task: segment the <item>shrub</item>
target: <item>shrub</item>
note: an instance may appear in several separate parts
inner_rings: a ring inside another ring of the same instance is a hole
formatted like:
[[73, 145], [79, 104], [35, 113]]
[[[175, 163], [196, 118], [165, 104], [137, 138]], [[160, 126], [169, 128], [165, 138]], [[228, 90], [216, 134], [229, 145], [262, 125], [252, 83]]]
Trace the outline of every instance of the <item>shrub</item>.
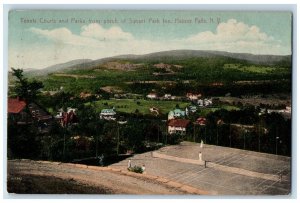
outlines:
[[128, 168], [129, 171], [137, 173], [143, 173], [143, 171], [142, 167], [139, 166], [136, 166]]

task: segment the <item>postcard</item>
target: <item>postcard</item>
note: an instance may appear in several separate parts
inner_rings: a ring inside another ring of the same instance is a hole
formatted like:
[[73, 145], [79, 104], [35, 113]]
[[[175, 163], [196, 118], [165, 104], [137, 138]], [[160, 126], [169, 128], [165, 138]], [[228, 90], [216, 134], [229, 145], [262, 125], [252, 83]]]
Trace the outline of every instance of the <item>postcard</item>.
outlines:
[[11, 194], [88, 194], [173, 195], [217, 196], [222, 195], [251, 195], [287, 197], [291, 194], [291, 180], [292, 132], [291, 127], [292, 97], [292, 13], [285, 11], [218, 11], [196, 10], [10, 10], [8, 24], [8, 66], [7, 137], [7, 191]]

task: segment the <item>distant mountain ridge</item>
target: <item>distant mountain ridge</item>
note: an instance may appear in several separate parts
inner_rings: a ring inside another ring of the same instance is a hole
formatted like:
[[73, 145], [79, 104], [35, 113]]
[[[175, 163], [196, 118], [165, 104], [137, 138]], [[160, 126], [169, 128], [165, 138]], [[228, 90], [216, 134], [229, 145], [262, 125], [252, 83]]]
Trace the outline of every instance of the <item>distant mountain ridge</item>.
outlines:
[[82, 68], [81, 67], [81, 66], [84, 67], [84, 63], [85, 64], [90, 62], [94, 60], [88, 59], [77, 59], [75, 60], [69, 61], [65, 63], [62, 63], [50, 66], [43, 69], [36, 70], [32, 69], [26, 70], [26, 74], [37, 76], [40, 75], [44, 75], [55, 72], [62, 71], [68, 69], [72, 69], [76, 67]]
[[140, 55], [136, 55], [132, 54], [128, 55], [122, 55], [104, 58], [95, 60], [87, 59], [83, 59], [73, 60], [68, 62], [55, 65], [39, 70], [32, 70], [27, 72], [28, 74], [33, 75], [45, 75], [50, 73], [62, 71], [75, 69], [90, 68], [104, 63], [109, 61], [121, 59], [132, 60], [142, 60], [149, 61], [166, 60], [166, 59], [170, 60], [174, 60], [194, 58], [224, 57], [232, 58], [235, 59], [244, 60], [255, 64], [270, 65], [283, 61], [291, 61], [291, 55], [259, 55], [244, 53], [235, 53], [219, 51], [190, 50], [172, 50], [170, 51], [163, 51]]
[[145, 57], [167, 57], [182, 58], [203, 57], [215, 57], [220, 56], [227, 57], [244, 60], [255, 63], [274, 63], [285, 59], [291, 56], [273, 55], [257, 55], [245, 53], [236, 53], [217, 51], [212, 51], [192, 50], [172, 50], [174, 51], [159, 52], [142, 55]]

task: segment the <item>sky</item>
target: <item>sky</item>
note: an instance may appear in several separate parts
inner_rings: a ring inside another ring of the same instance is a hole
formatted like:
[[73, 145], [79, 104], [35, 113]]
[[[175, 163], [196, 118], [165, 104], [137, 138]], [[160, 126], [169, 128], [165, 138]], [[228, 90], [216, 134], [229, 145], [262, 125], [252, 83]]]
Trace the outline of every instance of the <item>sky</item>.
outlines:
[[161, 51], [185, 49], [196, 50], [213, 50], [240, 53], [281, 55], [291, 55], [291, 20], [292, 16], [290, 12], [271, 12], [203, 11], [182, 11], [118, 10], [13, 10], [9, 12], [8, 49], [9, 53], [8, 62], [9, 68], [40, 69], [53, 65], [77, 59], [95, 59], [126, 54], [144, 54]]

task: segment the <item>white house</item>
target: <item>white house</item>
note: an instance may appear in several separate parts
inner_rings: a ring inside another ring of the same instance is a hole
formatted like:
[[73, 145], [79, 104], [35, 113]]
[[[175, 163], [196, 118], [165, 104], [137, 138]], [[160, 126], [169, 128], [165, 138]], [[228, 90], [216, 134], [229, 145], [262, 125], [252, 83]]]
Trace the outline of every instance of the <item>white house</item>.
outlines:
[[146, 97], [150, 99], [156, 99], [157, 98], [157, 94], [155, 93], [149, 93]]
[[109, 120], [116, 120], [115, 115], [116, 117], [116, 113], [114, 109], [103, 109], [102, 111], [101, 109], [100, 118], [100, 119]]
[[76, 108], [68, 107], [67, 109], [67, 113], [74, 112], [76, 114], [77, 113], [77, 109]]
[[197, 100], [203, 95], [199, 94], [187, 93], [186, 95], [187, 99], [194, 101], [195, 100]]
[[291, 106], [288, 106], [284, 109], [261, 109], [260, 113], [258, 114], [261, 115], [267, 113], [269, 114], [275, 112], [273, 113], [278, 113], [282, 115], [285, 119], [291, 118], [291, 115], [292, 111]]
[[195, 113], [197, 111], [197, 107], [195, 106], [188, 106], [187, 108], [186, 106], [185, 112], [186, 110], [186, 115], [189, 115], [191, 113]]
[[58, 111], [56, 116], [54, 117], [59, 120], [60, 124], [64, 127], [68, 126], [69, 125], [74, 125], [78, 123], [77, 109], [75, 108], [68, 107], [66, 112], [64, 112], [64, 110], [62, 108]]
[[208, 99], [204, 98], [206, 99], [199, 99], [197, 102], [197, 104], [201, 107], [209, 106], [213, 104], [212, 101], [212, 99]]
[[164, 99], [171, 99], [172, 97], [172, 95], [170, 94], [165, 94], [164, 97]]
[[168, 120], [174, 119], [177, 118], [184, 118], [186, 116], [186, 112], [179, 109], [175, 109], [175, 110], [169, 112], [168, 116]]

